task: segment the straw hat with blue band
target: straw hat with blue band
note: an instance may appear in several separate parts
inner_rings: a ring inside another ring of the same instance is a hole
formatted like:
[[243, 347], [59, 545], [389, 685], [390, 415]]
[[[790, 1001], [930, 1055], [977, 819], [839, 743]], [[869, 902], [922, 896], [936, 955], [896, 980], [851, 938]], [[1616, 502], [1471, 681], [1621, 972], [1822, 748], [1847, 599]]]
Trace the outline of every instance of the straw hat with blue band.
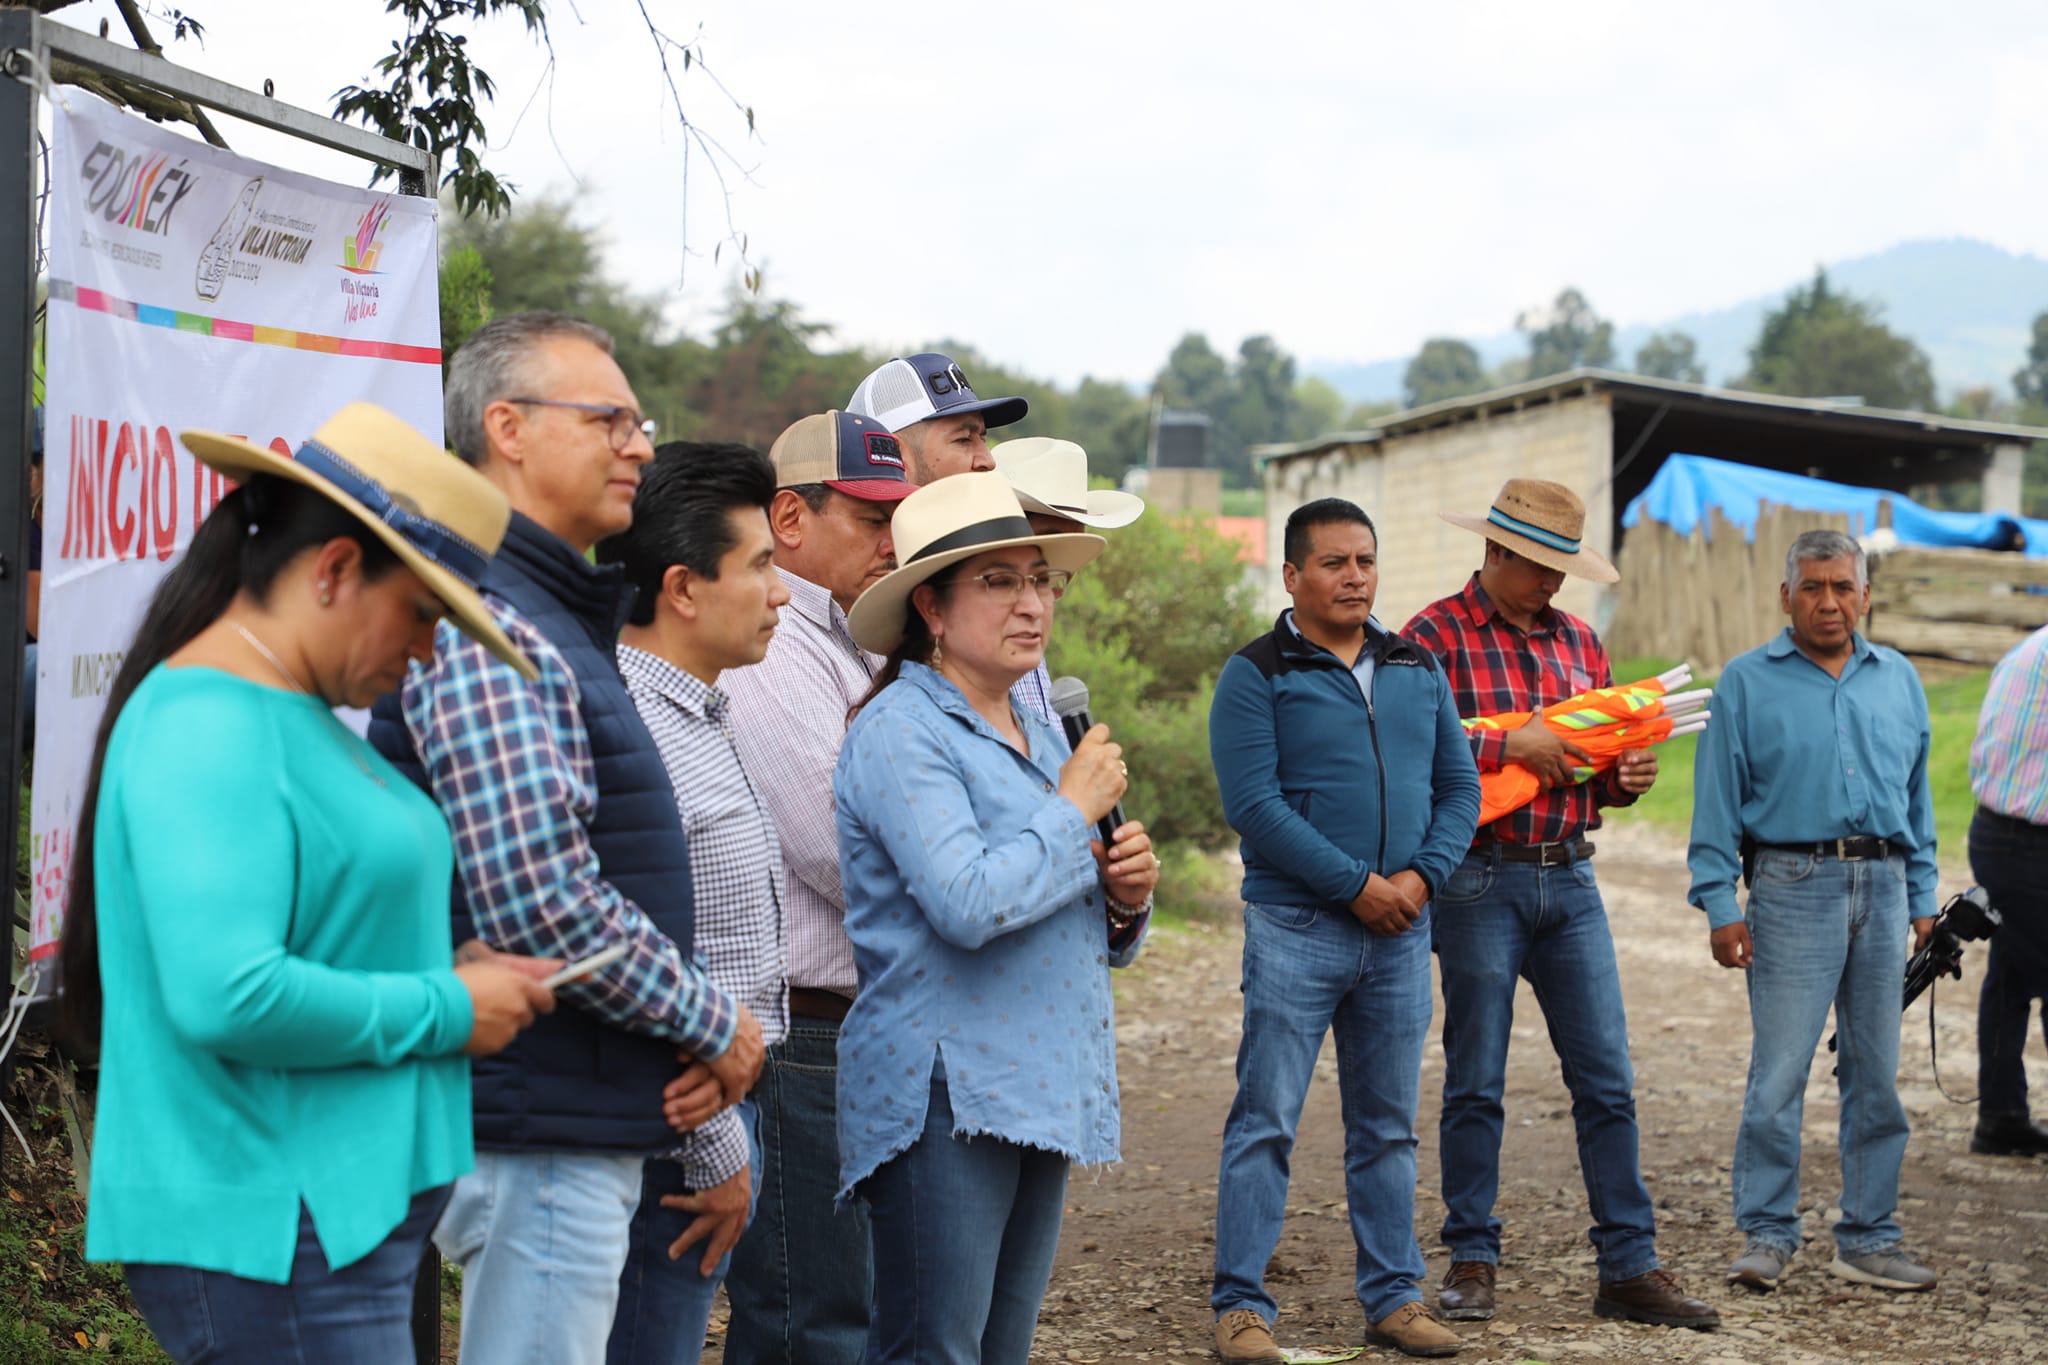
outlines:
[[511, 510], [501, 490], [390, 412], [361, 401], [339, 411], [289, 457], [237, 437], [202, 431], [183, 431], [180, 438], [202, 463], [240, 482], [258, 474], [286, 478], [318, 491], [360, 519], [441, 599], [453, 623], [530, 680], [538, 672], [496, 624], [478, 592], [484, 574], [509, 525]]
[[1583, 545], [1585, 507], [1578, 495], [1562, 484], [1543, 480], [1511, 479], [1504, 484], [1486, 516], [1447, 512], [1439, 513], [1444, 520], [1477, 533], [1540, 565], [1594, 582], [1615, 583], [1620, 574], [1606, 558]]
[[873, 584], [856, 600], [847, 621], [855, 642], [872, 653], [887, 654], [901, 642], [913, 589], [957, 563], [991, 550], [1035, 545], [1052, 568], [1074, 572], [1093, 560], [1107, 544], [1101, 536], [1084, 533], [1041, 534], [1034, 532], [1014, 491], [1000, 472], [957, 474], [921, 488], [898, 504], [891, 524], [900, 566]]

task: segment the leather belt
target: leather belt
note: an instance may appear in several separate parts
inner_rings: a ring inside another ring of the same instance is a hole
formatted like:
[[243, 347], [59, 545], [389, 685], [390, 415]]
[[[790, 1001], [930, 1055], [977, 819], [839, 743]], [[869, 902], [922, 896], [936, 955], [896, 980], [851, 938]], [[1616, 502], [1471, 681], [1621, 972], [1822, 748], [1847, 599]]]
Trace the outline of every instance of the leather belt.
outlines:
[[1592, 856], [1597, 848], [1591, 840], [1573, 839], [1548, 843], [1522, 844], [1497, 841], [1476, 845], [1472, 851], [1482, 856], [1497, 857], [1504, 862], [1533, 864], [1540, 867], [1562, 866]]
[[1975, 813], [1977, 817], [2002, 827], [2011, 832], [2031, 836], [2048, 836], [2048, 824], [2035, 824], [2023, 818], [2003, 814], [1985, 806], [1979, 805]]
[[840, 1022], [844, 1020], [850, 1009], [851, 999], [829, 990], [791, 986], [789, 990], [789, 1012], [794, 1017]]
[[1782, 843], [1758, 843], [1758, 849], [1809, 855], [1818, 858], [1833, 858], [1845, 861], [1886, 859], [1894, 849], [1883, 837], [1857, 836], [1816, 842]]

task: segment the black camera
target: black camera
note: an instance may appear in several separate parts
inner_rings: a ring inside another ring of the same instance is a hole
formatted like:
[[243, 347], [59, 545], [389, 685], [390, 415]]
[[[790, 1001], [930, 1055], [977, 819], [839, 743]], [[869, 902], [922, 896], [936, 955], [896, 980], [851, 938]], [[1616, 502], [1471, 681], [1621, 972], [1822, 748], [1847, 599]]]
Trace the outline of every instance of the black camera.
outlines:
[[1992, 905], [1987, 892], [1979, 885], [1953, 897], [1940, 911], [1926, 946], [1913, 955], [1906, 966], [1902, 1008], [1909, 1007], [1940, 975], [1961, 976], [1961, 962], [1965, 942], [1987, 940], [2002, 924], [2002, 916]]

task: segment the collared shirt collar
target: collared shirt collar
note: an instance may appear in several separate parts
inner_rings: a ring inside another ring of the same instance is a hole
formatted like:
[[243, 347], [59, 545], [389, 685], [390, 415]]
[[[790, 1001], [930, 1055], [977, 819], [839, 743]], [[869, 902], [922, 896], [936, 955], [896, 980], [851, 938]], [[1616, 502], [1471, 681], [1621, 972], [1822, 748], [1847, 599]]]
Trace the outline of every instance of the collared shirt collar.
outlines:
[[[1804, 658], [1793, 637], [1791, 626], [1786, 626], [1765, 646], [1767, 656], [1773, 659], [1782, 659], [1790, 655], [1799, 654]], [[1873, 661], [1879, 657], [1861, 632], [1852, 632], [1852, 657], [1859, 665]]]
[[722, 690], [705, 682], [659, 655], [630, 645], [618, 646], [617, 656], [622, 671], [687, 713], [713, 723], [724, 723], [728, 710], [728, 698]]
[[850, 636], [847, 625], [847, 616], [828, 590], [777, 565], [776, 571], [791, 594], [791, 607], [820, 627]]
[[[990, 722], [978, 712], [955, 684], [928, 666], [907, 660], [901, 666], [899, 679], [913, 684], [928, 694], [939, 706], [942, 711], [960, 718], [978, 732], [1008, 747], [1010, 742], [998, 733]], [[1034, 723], [1042, 728], [1046, 723], [1035, 714], [1025, 714], [1028, 708], [1018, 708], [1013, 701], [1012, 709], [1028, 732]], [[1038, 747], [1034, 744], [1034, 756]]]
[[[1513, 625], [1501, 612], [1481, 585], [1479, 571], [1474, 571], [1456, 601], [1474, 626], [1480, 626], [1497, 617], [1505, 624]], [[1560, 624], [1559, 614], [1548, 604], [1536, 616], [1534, 629], [1530, 633], [1541, 633], [1555, 630]]]
[[[1295, 642], [1312, 652], [1319, 650], [1324, 653], [1334, 653], [1308, 640], [1295, 623], [1293, 607], [1283, 608], [1279, 619]], [[1391, 633], [1376, 615], [1369, 615], [1366, 633], [1366, 644], [1376, 649], [1379, 643]], [[1367, 653], [1374, 652], [1370, 648]]]

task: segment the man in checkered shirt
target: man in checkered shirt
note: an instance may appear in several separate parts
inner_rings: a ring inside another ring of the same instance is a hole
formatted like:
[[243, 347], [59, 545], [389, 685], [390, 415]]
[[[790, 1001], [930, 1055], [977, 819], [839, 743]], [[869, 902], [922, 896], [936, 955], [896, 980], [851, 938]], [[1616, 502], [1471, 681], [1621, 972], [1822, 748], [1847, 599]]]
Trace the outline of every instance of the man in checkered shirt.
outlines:
[[[724, 670], [760, 662], [791, 593], [777, 575], [767, 513], [775, 492], [774, 470], [758, 452], [741, 445], [677, 442], [662, 446], [639, 480], [631, 528], [598, 544], [599, 562], [620, 565], [637, 596], [617, 651], [620, 672], [669, 772], [688, 844], [696, 902], [695, 939], [713, 983], [747, 1006], [761, 1023], [764, 1044], [779, 1044], [788, 1030], [782, 925], [783, 867], [772, 821], [735, 748], [728, 698], [717, 684]], [[748, 1219], [759, 1177], [754, 1104], [745, 1100], [692, 1130], [670, 1156], [648, 1160], [608, 1353], [609, 1365], [665, 1365], [697, 1357], [717, 1287]]]
[[871, 1265], [866, 1214], [858, 1208], [834, 1209], [839, 1167], [835, 1107], [838, 1032], [859, 984], [846, 931], [832, 780], [851, 707], [866, 691], [880, 660], [861, 651], [848, 632], [846, 612], [871, 582], [896, 567], [889, 523], [896, 504], [912, 492], [900, 444], [879, 422], [850, 413], [831, 411], [801, 419], [782, 434], [770, 450], [777, 488], [769, 513], [777, 572], [791, 597], [763, 662], [726, 675], [735, 742], [777, 828], [785, 873], [790, 1024], [753, 1093], [759, 1112], [763, 1188], [755, 1216], [734, 1254], [727, 1290], [732, 1312], [726, 1343], [726, 1365], [852, 1365], [863, 1357], [870, 1311]]
[[[1719, 1325], [1716, 1309], [1687, 1293], [1657, 1259], [1653, 1206], [1640, 1168], [1638, 1133], [1619, 968], [1591, 861], [1599, 808], [1631, 804], [1655, 782], [1657, 758], [1647, 749], [1625, 751], [1611, 771], [1577, 783], [1573, 765], [1590, 762], [1584, 751], [1548, 730], [1539, 717], [1518, 729], [1470, 736], [1481, 775], [1517, 763], [1538, 777], [1543, 789], [1531, 803], [1482, 826], [1466, 857], [1434, 895], [1434, 934], [1443, 987], [1445, 1075], [1440, 1127], [1441, 1180], [1446, 1213], [1441, 1236], [1452, 1257], [1437, 1302], [1447, 1319], [1480, 1320], [1493, 1317], [1502, 1222], [1495, 1216], [1507, 1062], [1518, 979], [1530, 981], [1572, 1096], [1579, 1157], [1590, 1206], [1599, 1278], [1592, 1307], [1598, 1316], [1704, 1331]], [[1460, 592], [1424, 607], [1402, 632], [1440, 658], [1462, 718], [1540, 710], [1577, 693], [1613, 684], [1608, 654], [1589, 625], [1550, 603], [1568, 574], [1605, 584], [1619, 580], [1613, 565], [1583, 542], [1586, 508], [1577, 493], [1553, 481], [1510, 479], [1484, 515], [1442, 512], [1444, 519], [1486, 538], [1482, 564]]]

